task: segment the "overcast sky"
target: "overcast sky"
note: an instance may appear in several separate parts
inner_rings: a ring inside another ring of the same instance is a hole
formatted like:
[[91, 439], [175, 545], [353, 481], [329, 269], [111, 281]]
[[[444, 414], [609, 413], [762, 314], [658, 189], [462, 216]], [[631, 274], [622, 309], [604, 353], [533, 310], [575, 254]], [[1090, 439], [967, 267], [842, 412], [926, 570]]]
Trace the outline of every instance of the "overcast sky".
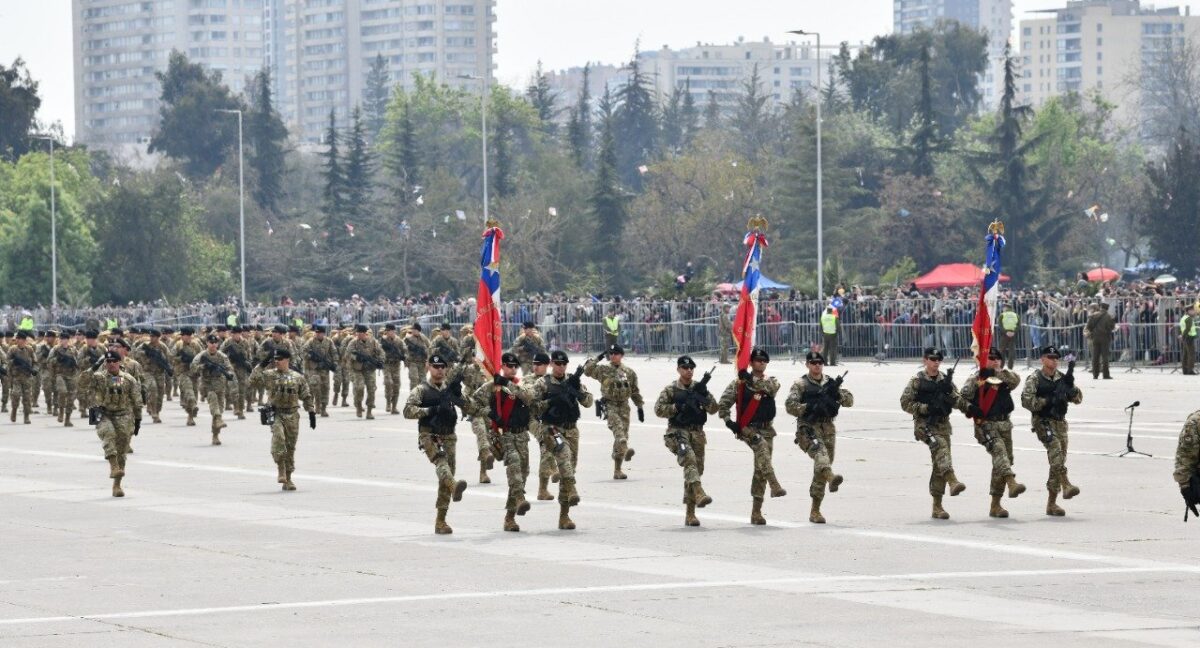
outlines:
[[[754, 41], [767, 36], [776, 41], [786, 41], [788, 29], [820, 30], [824, 42], [863, 41], [891, 29], [892, 0], [572, 0], [499, 0], [497, 10], [498, 79], [506, 83], [524, 85], [540, 58], [547, 69], [561, 69], [593, 61], [620, 63], [629, 59], [639, 38], [643, 50], [694, 45], [696, 41], [727, 43], [741, 36]], [[62, 122], [69, 137], [74, 132], [72, 53], [70, 0], [0, 0], [0, 62], [6, 65], [21, 55], [40, 84], [43, 101], [39, 120]], [[1065, 0], [1016, 0], [1016, 20], [1026, 11], [1065, 5]], [[1159, 0], [1158, 5], [1186, 4]]]

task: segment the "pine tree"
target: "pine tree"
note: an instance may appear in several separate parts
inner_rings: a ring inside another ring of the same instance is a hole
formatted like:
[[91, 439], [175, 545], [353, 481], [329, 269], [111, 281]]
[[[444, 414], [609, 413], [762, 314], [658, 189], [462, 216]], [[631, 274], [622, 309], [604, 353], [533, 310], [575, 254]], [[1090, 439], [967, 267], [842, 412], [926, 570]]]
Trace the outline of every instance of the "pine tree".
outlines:
[[325, 183], [323, 191], [323, 210], [325, 214], [327, 227], [334, 225], [344, 215], [346, 178], [342, 167], [341, 156], [339, 150], [339, 135], [337, 129], [335, 112], [331, 110], [329, 116], [329, 125], [324, 138], [325, 142], [328, 147], [324, 155], [325, 160], [323, 164], [323, 178]]
[[417, 150], [415, 126], [412, 117], [411, 99], [406, 95], [398, 92], [395, 101], [400, 102], [400, 114], [397, 127], [390, 130], [391, 138], [391, 145], [382, 164], [392, 179], [393, 195], [397, 205], [403, 206], [415, 199], [414, 188], [421, 184], [420, 169], [420, 161]]
[[1196, 214], [1200, 212], [1200, 185], [1194, 181], [1200, 172], [1200, 152], [1186, 130], [1181, 128], [1178, 138], [1170, 148], [1169, 154], [1160, 162], [1148, 163], [1145, 168], [1148, 182], [1145, 192], [1142, 220], [1155, 255], [1182, 276], [1194, 276], [1200, 268], [1200, 228], [1196, 228]]
[[654, 101], [649, 77], [641, 71], [636, 54], [628, 66], [629, 74], [627, 81], [617, 93], [618, 104], [614, 112], [612, 125], [616, 144], [618, 174], [624, 184], [639, 192], [642, 188], [641, 167], [658, 156], [660, 139], [657, 109]]
[[699, 112], [694, 99], [693, 95], [690, 90], [690, 77], [685, 80], [684, 95], [681, 110], [681, 120], [683, 128], [682, 138], [683, 148], [688, 148], [694, 140], [695, 136], [699, 129]]
[[344, 169], [346, 203], [345, 208], [346, 215], [352, 224], [361, 220], [364, 215], [370, 212], [369, 204], [372, 170], [372, 161], [366, 138], [366, 132], [360, 108], [356, 106], [352, 114], [351, 128], [346, 142], [347, 146]]
[[516, 192], [514, 167], [515, 163], [513, 152], [513, 118], [509, 106], [502, 102], [495, 102], [491, 112], [495, 117], [489, 132], [491, 141], [490, 146], [493, 153], [491, 162], [493, 166], [492, 187], [497, 198], [506, 198], [511, 196]]
[[385, 122], [387, 107], [390, 91], [389, 74], [386, 61], [380, 53], [374, 58], [366, 76], [364, 87], [363, 105], [366, 118], [366, 135], [369, 141], [375, 142]]
[[615, 137], [615, 117], [611, 92], [606, 88], [600, 104], [600, 143], [595, 180], [590, 202], [591, 211], [597, 230], [596, 262], [610, 282], [609, 291], [620, 293], [625, 285], [625, 278], [619, 267], [620, 249], [626, 218], [624, 199], [619, 186], [617, 147]]
[[586, 64], [583, 69], [581, 90], [575, 106], [571, 109], [567, 137], [572, 157], [579, 168], [587, 168], [590, 163], [590, 155], [592, 144], [592, 139], [590, 81], [590, 64]]
[[247, 115], [246, 134], [250, 148], [249, 163], [255, 182], [251, 195], [259, 207], [274, 212], [282, 192], [283, 175], [285, 171], [284, 148], [287, 137], [287, 130], [273, 104], [269, 67], [264, 67], [255, 76], [249, 88], [250, 107]]
[[684, 127], [682, 110], [683, 92], [680, 87], [675, 87], [662, 110], [662, 135], [664, 151], [673, 154], [678, 154], [682, 150], [684, 142]]
[[707, 95], [707, 101], [704, 112], [704, 128], [707, 130], [719, 130], [721, 127], [721, 107], [718, 102], [716, 93], [712, 90], [708, 90]]
[[543, 70], [542, 63], [539, 59], [533, 81], [526, 90], [526, 97], [537, 112], [543, 131], [551, 135], [556, 134], [558, 126], [554, 120], [560, 110], [556, 107], [558, 96], [553, 90], [549, 79]]
[[743, 83], [743, 91], [738, 100], [731, 122], [732, 129], [739, 135], [741, 154], [751, 161], [756, 161], [760, 152], [773, 131], [771, 115], [767, 105], [768, 96], [762, 92], [761, 80], [756, 63], [752, 69], [752, 76]]
[[912, 161], [911, 174], [918, 177], [931, 177], [934, 173], [933, 154], [939, 147], [936, 119], [933, 109], [930, 72], [930, 44], [926, 43], [922, 48], [919, 62], [918, 73], [920, 77], [920, 92], [916, 115], [916, 127], [912, 134], [909, 146]]

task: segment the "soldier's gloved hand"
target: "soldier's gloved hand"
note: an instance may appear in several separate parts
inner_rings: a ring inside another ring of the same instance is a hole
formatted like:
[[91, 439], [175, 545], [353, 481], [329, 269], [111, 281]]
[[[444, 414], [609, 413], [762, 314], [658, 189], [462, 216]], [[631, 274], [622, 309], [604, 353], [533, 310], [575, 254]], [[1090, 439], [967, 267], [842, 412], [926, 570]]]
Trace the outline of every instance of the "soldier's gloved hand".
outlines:
[[499, 425], [502, 423], [501, 419], [499, 415], [495, 410], [489, 409], [487, 415], [488, 419], [497, 425]]
[[644, 423], [645, 417], [643, 408], [639, 406], [637, 409], [637, 415], [639, 423]]
[[738, 371], [737, 375], [738, 379], [744, 382], [749, 382], [752, 378], [751, 374], [747, 369], [743, 369]]
[[494, 385], [502, 387], [509, 384], [511, 380], [501, 374], [496, 374], [493, 379]]
[[454, 407], [451, 403], [447, 401], [442, 401], [437, 407], [437, 413], [441, 415], [447, 416], [454, 415]]
[[724, 423], [726, 427], [730, 429], [735, 436], [739, 435], [741, 430], [738, 424], [734, 421], [730, 419], [725, 419]]
[[141, 424], [141, 419], [140, 418], [136, 419], [135, 418], [133, 433], [131, 433], [135, 436], [139, 435]]
[[993, 369], [989, 368], [985, 368], [979, 371], [979, 375], [980, 379], [986, 379], [992, 377], [996, 375], [996, 373]]
[[985, 415], [981, 408], [975, 403], [971, 403], [968, 407], [966, 414], [969, 418], [978, 419], [984, 418]]
[[681, 408], [688, 400], [687, 392], [684, 390], [676, 390], [673, 395], [673, 403], [677, 409]]
[[598, 361], [602, 360], [606, 358], [608, 353], [606, 349], [596, 356], [596, 360]]
[[572, 375], [568, 376], [567, 381], [568, 385], [577, 390], [581, 389], [581, 378], [573, 373]]
[[317, 415], [315, 411], [309, 411], [308, 414], [309, 425], [310, 429], [316, 429], [316, 421]]

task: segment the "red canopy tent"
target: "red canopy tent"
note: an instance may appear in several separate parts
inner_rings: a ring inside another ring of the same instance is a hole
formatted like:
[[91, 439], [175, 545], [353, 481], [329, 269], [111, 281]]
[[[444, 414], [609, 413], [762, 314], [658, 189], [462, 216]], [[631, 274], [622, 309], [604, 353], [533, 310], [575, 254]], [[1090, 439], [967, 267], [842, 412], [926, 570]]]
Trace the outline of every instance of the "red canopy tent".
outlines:
[[[941, 264], [928, 273], [918, 278], [914, 282], [918, 290], [930, 290], [945, 287], [953, 288], [975, 286], [980, 284], [982, 280], [982, 271], [980, 267], [969, 263], [956, 263], [952, 264]], [[1011, 279], [1008, 275], [1001, 274], [1000, 281], [1007, 282]]]
[[1105, 281], [1114, 281], [1120, 279], [1121, 275], [1118, 271], [1109, 268], [1101, 267], [1090, 270], [1086, 274], [1088, 281], [1096, 282]]

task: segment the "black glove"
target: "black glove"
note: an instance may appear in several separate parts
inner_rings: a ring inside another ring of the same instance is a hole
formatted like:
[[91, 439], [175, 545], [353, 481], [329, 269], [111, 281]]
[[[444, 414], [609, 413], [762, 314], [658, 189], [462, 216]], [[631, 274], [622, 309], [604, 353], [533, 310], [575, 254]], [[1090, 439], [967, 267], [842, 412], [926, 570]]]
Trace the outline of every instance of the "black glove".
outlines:
[[502, 386], [508, 385], [511, 381], [510, 379], [500, 374], [495, 374], [493, 381], [494, 385], [504, 387]]
[[986, 379], [992, 377], [996, 375], [996, 373], [993, 369], [989, 368], [985, 368], [979, 371], [979, 379]]
[[744, 382], [748, 382], [753, 378], [750, 372], [742, 368], [737, 375], [739, 380]]
[[687, 392], [684, 390], [678, 390], [674, 392], [673, 399], [673, 403], [677, 409], [681, 408], [687, 402], [688, 398]]
[[984, 418], [985, 415], [981, 408], [975, 403], [971, 403], [968, 407], [967, 411], [967, 415], [969, 418], [978, 419]]
[[141, 424], [141, 419], [140, 418], [136, 419], [135, 418], [133, 433], [131, 433], [135, 436], [139, 435]]
[[448, 401], [443, 401], [438, 404], [437, 408], [437, 413], [441, 415], [454, 415], [454, 406]]
[[1072, 388], [1075, 386], [1074, 376], [1072, 371], [1076, 363], [1072, 361], [1073, 362], [1068, 363], [1068, 373], [1064, 375], [1062, 380], [1065, 385]]
[[599, 361], [605, 359], [608, 353], [607, 351], [602, 351], [601, 353], [596, 356], [596, 360]]
[[639, 422], [643, 422], [645, 421], [645, 417], [643, 408], [639, 406], [637, 409], [637, 414], [638, 420]]
[[489, 420], [493, 422], [498, 426], [502, 423], [501, 419], [499, 415], [495, 410], [489, 409], [487, 415]]
[[567, 379], [567, 384], [571, 386], [574, 390], [581, 390], [581, 380], [579, 376], [572, 374]]
[[699, 396], [704, 400], [710, 395], [706, 384], [696, 383], [694, 389], [693, 387], [693, 392]]
[[823, 402], [819, 400], [816, 400], [807, 404], [806, 411], [806, 415], [812, 419], [821, 418], [827, 418], [827, 411]]
[[317, 415], [315, 411], [309, 411], [308, 414], [309, 425], [310, 429], [315, 429], [316, 425]]
[[726, 419], [724, 422], [726, 427], [730, 429], [735, 435], [740, 435], [741, 430], [738, 424], [734, 421], [730, 419]]

